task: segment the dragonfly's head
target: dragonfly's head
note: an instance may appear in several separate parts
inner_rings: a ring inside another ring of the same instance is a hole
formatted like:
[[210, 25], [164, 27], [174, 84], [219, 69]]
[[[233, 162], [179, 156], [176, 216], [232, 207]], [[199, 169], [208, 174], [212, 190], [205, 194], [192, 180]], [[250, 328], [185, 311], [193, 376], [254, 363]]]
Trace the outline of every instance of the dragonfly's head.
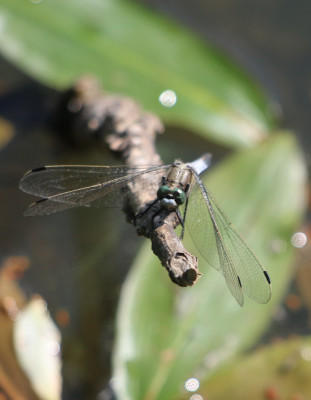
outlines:
[[170, 187], [166, 185], [161, 185], [163, 186], [160, 186], [157, 192], [157, 196], [158, 198], [161, 202], [162, 207], [170, 211], [171, 210], [175, 210], [186, 201], [186, 195], [183, 190], [179, 188], [175, 188], [171, 189]]

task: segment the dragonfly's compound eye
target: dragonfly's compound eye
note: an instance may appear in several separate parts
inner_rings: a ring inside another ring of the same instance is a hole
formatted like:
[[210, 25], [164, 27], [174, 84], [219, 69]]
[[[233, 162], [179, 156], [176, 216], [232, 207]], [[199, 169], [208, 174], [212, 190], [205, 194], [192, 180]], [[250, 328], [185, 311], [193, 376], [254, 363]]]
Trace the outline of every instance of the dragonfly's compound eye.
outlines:
[[185, 192], [181, 189], [180, 188], [176, 188], [172, 190], [172, 192], [173, 196], [177, 204], [179, 205], [183, 204], [186, 200], [186, 196]]
[[171, 189], [167, 186], [165, 185], [161, 185], [163, 186], [160, 186], [157, 192], [157, 195], [158, 199], [162, 199], [166, 197], [167, 195], [171, 193]]

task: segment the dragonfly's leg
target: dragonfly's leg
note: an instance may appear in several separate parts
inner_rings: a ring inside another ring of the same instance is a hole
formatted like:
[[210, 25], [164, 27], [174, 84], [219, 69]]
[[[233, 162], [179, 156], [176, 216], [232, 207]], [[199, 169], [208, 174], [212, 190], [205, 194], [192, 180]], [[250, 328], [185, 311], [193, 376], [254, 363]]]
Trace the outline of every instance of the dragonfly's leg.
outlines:
[[177, 209], [176, 212], [177, 216], [182, 227], [182, 231], [179, 237], [180, 240], [182, 240], [184, 235], [184, 226], [183, 217], [182, 217], [179, 209]]
[[147, 205], [147, 206], [143, 211], [138, 214], [139, 215], [141, 216], [150, 210], [154, 205], [156, 203], [160, 200], [157, 199], [155, 200]]
[[166, 177], [164, 176], [162, 176], [162, 185], [165, 185], [166, 181]]
[[189, 199], [187, 198], [185, 205], [185, 207], [184, 212], [182, 217], [178, 208], [176, 211], [177, 215], [179, 219], [180, 223], [182, 227], [182, 231], [180, 236], [180, 240], [182, 240], [184, 236], [185, 228], [186, 212], [187, 212], [188, 202]]

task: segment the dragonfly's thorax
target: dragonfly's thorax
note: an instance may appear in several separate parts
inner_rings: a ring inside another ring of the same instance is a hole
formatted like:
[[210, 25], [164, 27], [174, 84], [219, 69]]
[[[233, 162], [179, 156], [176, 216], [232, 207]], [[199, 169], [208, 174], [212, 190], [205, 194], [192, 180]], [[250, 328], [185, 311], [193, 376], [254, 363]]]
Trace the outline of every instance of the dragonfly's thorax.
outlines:
[[162, 185], [159, 189], [157, 195], [161, 203], [162, 207], [168, 210], [176, 210], [179, 206], [185, 202], [188, 196], [189, 192], [193, 179], [193, 173], [191, 169], [185, 164], [180, 162], [175, 162], [169, 170], [165, 178]]
[[187, 192], [192, 180], [193, 174], [192, 170], [185, 164], [183, 163], [177, 162], [172, 165], [172, 166], [169, 170], [166, 177], [165, 182], [165, 184], [173, 188], [176, 187], [181, 189], [185, 192]]

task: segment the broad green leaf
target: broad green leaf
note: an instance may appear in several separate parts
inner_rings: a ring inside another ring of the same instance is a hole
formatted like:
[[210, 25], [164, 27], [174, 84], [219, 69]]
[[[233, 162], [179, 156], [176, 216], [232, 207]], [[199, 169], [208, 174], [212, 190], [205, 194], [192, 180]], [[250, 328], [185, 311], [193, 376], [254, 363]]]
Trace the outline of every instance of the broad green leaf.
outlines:
[[209, 381], [206, 386], [200, 387], [199, 392], [205, 399], [205, 392], [209, 399], [220, 400], [226, 399], [235, 400], [260, 400], [264, 398], [276, 398], [269, 396], [264, 397], [265, 393], [275, 393], [279, 399], [308, 399], [311, 391], [311, 383], [310, 379], [311, 369], [310, 356], [311, 340], [310, 336], [302, 338], [295, 338], [276, 343], [258, 350], [252, 355], [244, 357], [224, 368]]
[[[114, 364], [115, 387], [119, 400], [132, 399], [154, 399], [159, 400], [180, 398], [185, 381], [193, 375], [203, 381], [225, 362], [243, 350], [254, 345], [269, 323], [272, 314], [284, 295], [291, 276], [294, 250], [290, 245], [290, 238], [302, 216], [305, 198], [304, 187], [306, 176], [301, 154], [292, 135], [285, 133], [275, 136], [256, 148], [242, 152], [233, 156], [205, 176], [204, 180], [224, 210], [269, 271], [273, 286], [273, 297], [267, 305], [261, 305], [247, 299], [244, 307], [240, 308], [231, 295], [221, 274], [205, 265], [200, 259], [200, 268], [204, 275], [194, 287], [179, 288], [172, 285], [156, 258], [151, 255], [149, 242], [140, 252], [124, 287], [119, 307]], [[194, 247], [192, 253], [197, 254]]]
[[[0, 6], [0, 50], [4, 56], [38, 80], [54, 87], [62, 88], [66, 87], [83, 74], [93, 74], [100, 78], [107, 90], [129, 95], [140, 101], [145, 109], [156, 112], [168, 123], [187, 128], [220, 143], [233, 147], [250, 146], [266, 137], [272, 125], [272, 121], [265, 98], [253, 81], [224, 57], [183, 28], [172, 22], [129, 1], [115, 0], [45, 0], [38, 2], [15, 0], [2, 0]], [[177, 95], [177, 105], [169, 109], [160, 105], [158, 98], [161, 92], [168, 89], [174, 90]]]

